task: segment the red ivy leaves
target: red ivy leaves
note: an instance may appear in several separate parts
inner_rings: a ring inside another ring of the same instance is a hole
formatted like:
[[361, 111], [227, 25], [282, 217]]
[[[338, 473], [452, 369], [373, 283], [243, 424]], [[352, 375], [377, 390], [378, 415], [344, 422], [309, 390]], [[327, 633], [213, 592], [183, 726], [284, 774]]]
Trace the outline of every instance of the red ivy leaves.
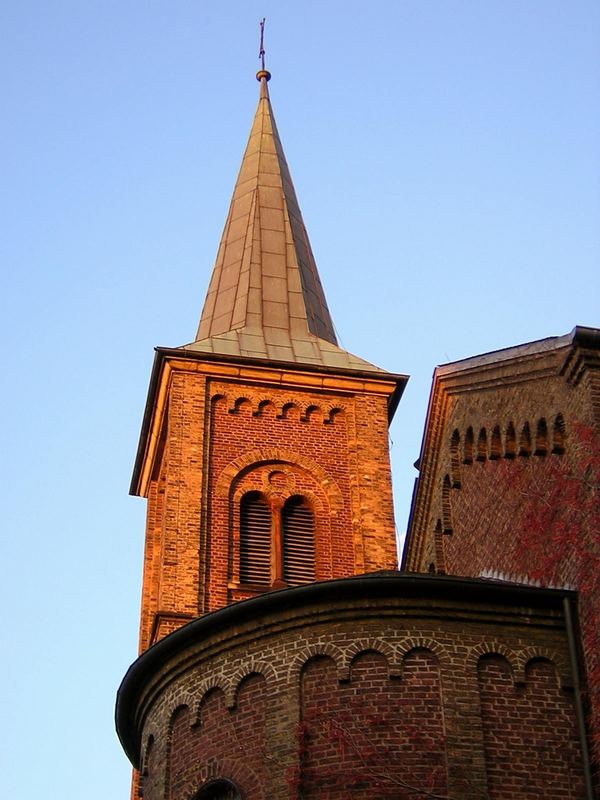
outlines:
[[[543, 467], [512, 471], [511, 490], [521, 495], [520, 511], [514, 521], [517, 567], [542, 585], [573, 586], [579, 592], [579, 617], [591, 702], [596, 720], [600, 718], [600, 438], [594, 428], [581, 424], [574, 424], [570, 434], [565, 456], [545, 455]], [[600, 723], [594, 733], [596, 756], [600, 762]]]
[[[439, 764], [440, 754], [444, 752], [444, 741], [424, 736], [417, 726], [406, 726], [401, 731], [383, 715], [359, 715], [362, 727], [357, 727], [354, 713], [357, 709], [333, 713], [320, 709], [308, 712], [296, 729], [298, 764], [287, 771], [286, 778], [292, 798], [302, 798], [307, 788], [318, 791], [320, 798], [358, 798], [376, 790], [379, 799], [409, 800], [448, 799], [443, 793], [446, 779], [445, 768]], [[398, 745], [401, 740], [412, 745], [418, 751], [431, 759], [427, 777], [420, 785], [414, 785], [397, 776]], [[330, 767], [323, 763], [311, 766], [306, 763], [310, 743], [324, 740], [335, 748], [336, 756]], [[365, 700], [357, 705], [364, 706]]]

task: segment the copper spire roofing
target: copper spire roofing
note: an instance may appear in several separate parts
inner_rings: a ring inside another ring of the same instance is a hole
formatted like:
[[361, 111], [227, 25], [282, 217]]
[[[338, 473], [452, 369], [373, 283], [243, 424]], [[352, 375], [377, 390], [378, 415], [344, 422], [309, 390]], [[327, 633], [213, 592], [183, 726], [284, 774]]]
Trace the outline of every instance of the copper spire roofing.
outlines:
[[257, 75], [260, 85], [259, 101], [226, 221], [195, 341], [181, 349], [220, 354], [372, 371], [380, 369], [338, 347], [333, 325], [276, 126], [267, 87], [270, 74], [262, 69]]

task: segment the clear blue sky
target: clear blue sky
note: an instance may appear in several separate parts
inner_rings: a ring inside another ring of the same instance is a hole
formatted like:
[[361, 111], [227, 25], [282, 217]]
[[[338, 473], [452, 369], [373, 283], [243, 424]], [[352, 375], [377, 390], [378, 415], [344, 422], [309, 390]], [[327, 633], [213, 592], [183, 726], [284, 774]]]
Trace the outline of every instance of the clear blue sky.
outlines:
[[600, 323], [600, 107], [600, 4], [595, 0], [399, 0], [298, 2], [241, 0], [211, 4], [188, 0], [21, 0], [2, 4], [1, 236], [4, 442], [0, 485], [3, 491], [2, 600], [2, 792], [5, 797], [104, 800], [129, 796], [129, 769], [112, 729], [113, 702], [118, 683], [136, 651], [145, 503], [127, 494], [155, 345], [176, 346], [192, 339], [257, 98], [257, 21], [266, 15], [271, 100], [342, 346], [375, 363], [412, 377], [391, 430], [398, 531], [404, 530], [434, 364]]

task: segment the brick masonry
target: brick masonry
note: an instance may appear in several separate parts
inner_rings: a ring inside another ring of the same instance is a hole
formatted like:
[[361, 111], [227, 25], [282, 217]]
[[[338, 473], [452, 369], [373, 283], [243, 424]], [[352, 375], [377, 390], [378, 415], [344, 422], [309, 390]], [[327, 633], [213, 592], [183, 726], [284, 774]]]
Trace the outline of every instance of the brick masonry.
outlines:
[[244, 798], [360, 798], [425, 797], [427, 792], [454, 798], [581, 798], [582, 784], [568, 651], [561, 609], [564, 593], [494, 586], [442, 578], [409, 579], [391, 572], [280, 591], [250, 600], [199, 619], [162, 643], [164, 653], [147, 653], [128, 676], [120, 693], [120, 734], [132, 758], [141, 769], [144, 800], [190, 800], [216, 778], [232, 780]]
[[[442, 572], [476, 576], [485, 571], [525, 572], [528, 562], [518, 560], [512, 534], [519, 510], [515, 490], [549, 480], [557, 464], [576, 464], [571, 432], [577, 424], [598, 425], [597, 390], [587, 362], [566, 345], [495, 364], [489, 362], [438, 376], [432, 398], [406, 560], [409, 569], [438, 575], [414, 577], [388, 571], [396, 566], [387, 433], [388, 406], [396, 385], [392, 376], [362, 376], [169, 356], [162, 359], [152, 397], [135, 490], [149, 498], [139, 657], [119, 691], [118, 728], [128, 754], [141, 773], [140, 789], [146, 800], [193, 800], [216, 779], [231, 780], [245, 800], [329, 797], [333, 800], [439, 796], [454, 798], [582, 797], [582, 761], [577, 734], [572, 675], [561, 604], [571, 594], [444, 577]], [[239, 505], [248, 490], [280, 503], [300, 493], [315, 511], [316, 584], [275, 592], [241, 583], [239, 569]], [[566, 559], [562, 579], [577, 582], [576, 563]]]
[[244, 492], [255, 490], [283, 501], [298, 493], [309, 500], [315, 513], [316, 580], [320, 580], [397, 567], [388, 444], [388, 400], [396, 385], [389, 377], [369, 378], [368, 385], [352, 376], [326, 377], [308, 371], [287, 382], [284, 370], [252, 368], [245, 377], [206, 363], [173, 360], [163, 375], [165, 400], [161, 409], [154, 409], [155, 445], [146, 458], [149, 477], [145, 490], [148, 506], [139, 652], [194, 617], [265, 590], [239, 582], [239, 504]]
[[600, 514], [597, 498], [598, 487], [587, 486], [590, 463], [595, 462], [596, 482], [599, 462], [600, 411], [598, 342], [593, 331], [577, 329], [569, 336], [447, 365], [436, 370], [419, 467], [420, 471], [403, 563], [405, 569], [478, 577], [497, 573], [514, 580], [535, 580], [578, 588], [582, 643], [589, 688], [591, 743], [595, 745], [596, 773], [600, 764], [600, 658], [597, 542]]

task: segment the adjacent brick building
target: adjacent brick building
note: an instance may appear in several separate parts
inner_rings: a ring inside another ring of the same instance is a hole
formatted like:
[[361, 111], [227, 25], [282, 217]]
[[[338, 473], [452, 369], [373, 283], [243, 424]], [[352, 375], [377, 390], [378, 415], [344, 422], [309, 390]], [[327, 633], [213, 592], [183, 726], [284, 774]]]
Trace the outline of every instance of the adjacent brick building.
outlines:
[[[277, 131], [267, 89], [269, 72], [259, 71], [260, 97], [195, 340], [179, 348], [157, 349], [131, 491], [148, 499], [139, 656], [122, 682], [117, 705], [117, 728], [126, 751], [140, 775], [133, 788], [147, 800], [202, 800], [222, 798], [474, 798], [591, 797], [577, 645], [576, 594], [568, 589], [542, 589], [478, 577], [510, 566], [479, 547], [474, 511], [482, 517], [484, 494], [461, 473], [454, 433], [446, 461], [446, 422], [451, 418], [463, 445], [470, 425], [489, 426], [492, 449], [497, 422], [471, 420], [469, 407], [448, 418], [445, 410], [431, 412], [406, 561], [412, 574], [397, 572], [387, 428], [408, 378], [379, 369], [339, 347]], [[546, 455], [566, 456], [571, 416], [567, 403], [544, 406]], [[465, 485], [460, 523], [448, 494]], [[478, 427], [473, 473], [484, 451]], [[455, 535], [458, 524], [472, 534]]]
[[403, 563], [403, 569], [477, 577], [502, 576], [514, 580], [577, 588], [581, 639], [589, 686], [588, 717], [597, 769], [600, 764], [600, 376], [600, 330], [577, 326], [571, 333], [440, 366], [435, 370]]

